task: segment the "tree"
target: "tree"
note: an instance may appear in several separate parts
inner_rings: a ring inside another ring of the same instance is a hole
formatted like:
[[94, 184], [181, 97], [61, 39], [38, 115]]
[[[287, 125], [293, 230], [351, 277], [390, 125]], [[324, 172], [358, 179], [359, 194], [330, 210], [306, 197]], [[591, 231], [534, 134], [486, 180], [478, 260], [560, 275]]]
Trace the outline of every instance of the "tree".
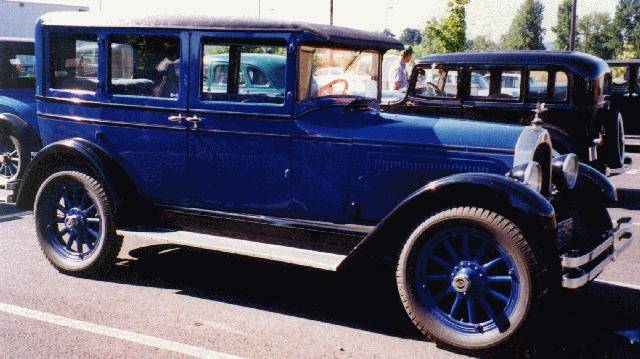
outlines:
[[616, 9], [615, 15], [612, 26], [612, 31], [616, 34], [616, 38], [617, 56], [628, 55], [635, 57], [640, 57], [640, 0], [619, 0]]
[[578, 22], [578, 31], [583, 40], [578, 44], [578, 48], [583, 51], [605, 59], [612, 59], [615, 55], [617, 42], [615, 30], [613, 24], [609, 15], [605, 13], [592, 13], [581, 18]]
[[406, 45], [417, 45], [421, 43], [422, 41], [422, 33], [419, 29], [409, 28], [405, 28], [402, 32], [399, 38], [399, 41]]
[[564, 51], [569, 50], [570, 42], [570, 33], [572, 14], [572, 0], [563, 0], [558, 9], [557, 20], [557, 25], [551, 29], [556, 35], [555, 46], [557, 50], [562, 50]]
[[382, 31], [382, 34], [392, 38], [396, 38], [395, 34], [392, 33], [390, 29], [387, 28]]
[[472, 39], [467, 42], [466, 49], [472, 51], [486, 51], [497, 50], [499, 49], [499, 45], [488, 37], [480, 35]]
[[466, 40], [466, 11], [465, 7], [469, 2], [469, 0], [449, 0], [447, 5], [449, 16], [440, 21], [428, 21], [422, 40], [422, 47], [425, 49], [431, 49], [431, 52], [460, 52], [465, 50]]
[[543, 41], [545, 30], [542, 25], [544, 10], [544, 5], [538, 0], [526, 0], [518, 11], [506, 35], [503, 36], [501, 47], [505, 49], [522, 50], [544, 50], [545, 48]]

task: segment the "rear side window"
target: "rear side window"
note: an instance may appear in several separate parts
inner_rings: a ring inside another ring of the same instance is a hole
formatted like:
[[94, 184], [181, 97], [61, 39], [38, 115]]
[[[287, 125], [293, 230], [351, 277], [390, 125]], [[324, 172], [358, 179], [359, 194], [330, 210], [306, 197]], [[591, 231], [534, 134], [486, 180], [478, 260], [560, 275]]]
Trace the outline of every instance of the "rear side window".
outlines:
[[83, 92], [95, 92], [98, 84], [98, 44], [96, 35], [76, 34], [51, 34], [49, 39], [50, 73], [50, 88]]
[[528, 97], [532, 99], [543, 99], [547, 98], [549, 75], [548, 71], [530, 71], [528, 81]]
[[568, 76], [564, 71], [559, 71], [555, 73], [555, 78], [553, 90], [552, 99], [557, 100], [566, 100], [568, 92]]
[[458, 96], [458, 71], [454, 70], [449, 70], [441, 68], [423, 68], [418, 70], [415, 89], [415, 95], [421, 97], [455, 98]]
[[112, 94], [164, 98], [177, 98], [179, 93], [180, 65], [180, 41], [178, 37], [162, 36], [116, 36], [110, 38], [110, 52], [111, 90]]

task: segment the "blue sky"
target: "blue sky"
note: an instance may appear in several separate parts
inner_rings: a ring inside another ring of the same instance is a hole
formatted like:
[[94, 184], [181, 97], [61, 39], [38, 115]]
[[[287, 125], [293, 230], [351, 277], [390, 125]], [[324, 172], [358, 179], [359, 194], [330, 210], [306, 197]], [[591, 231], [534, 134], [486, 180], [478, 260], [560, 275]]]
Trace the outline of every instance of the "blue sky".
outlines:
[[[142, 13], [183, 11], [188, 12], [205, 12], [221, 16], [258, 16], [258, 3], [261, 7], [261, 15], [265, 17], [327, 23], [329, 17], [328, 0], [170, 0], [42, 0], [48, 2], [88, 5], [94, 9], [102, 8], [104, 12], [115, 11], [138, 12]], [[404, 27], [413, 27], [422, 28], [425, 21], [434, 18], [440, 18], [446, 15], [447, 0], [334, 0], [334, 23], [338, 25], [374, 31], [381, 31], [387, 23], [397, 35]], [[485, 35], [497, 40], [507, 29], [517, 9], [524, 0], [472, 0], [467, 9], [468, 33], [470, 37]], [[578, 0], [579, 16], [592, 12], [605, 12], [613, 14], [617, 0]], [[561, 0], [541, 0], [546, 7], [544, 25], [547, 30], [546, 41], [553, 41], [555, 37], [550, 28], [555, 25], [557, 9]]]

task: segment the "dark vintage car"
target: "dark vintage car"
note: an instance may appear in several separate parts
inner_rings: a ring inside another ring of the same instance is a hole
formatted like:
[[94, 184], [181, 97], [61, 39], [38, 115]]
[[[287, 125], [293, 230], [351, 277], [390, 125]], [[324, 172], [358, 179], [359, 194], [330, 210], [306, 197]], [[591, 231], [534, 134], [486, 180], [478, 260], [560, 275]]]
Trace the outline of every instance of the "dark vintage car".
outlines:
[[[426, 337], [456, 349], [487, 350], [511, 343], [540, 301], [552, 289], [581, 287], [598, 275], [630, 242], [628, 217], [613, 225], [605, 206], [617, 200], [616, 190], [606, 177], [569, 154], [554, 157], [549, 133], [539, 125], [521, 126], [379, 112], [382, 56], [387, 50], [402, 48], [400, 43], [383, 35], [324, 25], [249, 19], [222, 19], [199, 15], [104, 18], [94, 14], [47, 14], [37, 24], [38, 88], [38, 122], [44, 148], [35, 155], [23, 180], [10, 183], [19, 209], [33, 209], [38, 240], [48, 260], [63, 273], [82, 276], [101, 275], [113, 265], [124, 240], [144, 239], [202, 248], [333, 271], [369, 269], [374, 260], [386, 265], [392, 275], [379, 277], [396, 280], [398, 295], [410, 319]], [[242, 58], [260, 53], [281, 54], [287, 59], [280, 79], [285, 91], [241, 92]], [[226, 87], [211, 92], [203, 81], [208, 53], [225, 54], [229, 65]], [[98, 44], [96, 75], [81, 68], [87, 43]], [[112, 48], [129, 48], [128, 71], [114, 71]], [[151, 83], [152, 90], [140, 90], [141, 83]]]
[[33, 39], [11, 38], [0, 38], [0, 189], [5, 187], [7, 182], [21, 178], [28, 164], [31, 152], [40, 149], [37, 130], [35, 88], [36, 78], [34, 43]]
[[604, 60], [587, 54], [575, 52], [524, 51], [477, 52], [431, 55], [418, 59], [413, 69], [409, 88], [403, 101], [389, 103], [384, 109], [392, 112], [427, 115], [444, 115], [484, 121], [494, 121], [527, 125], [534, 117], [533, 111], [539, 103], [544, 103], [547, 111], [543, 116], [545, 129], [549, 131], [556, 150], [560, 153], [576, 153], [580, 160], [604, 171], [606, 167], [613, 169], [622, 168], [625, 159], [623, 118], [615, 108], [611, 107], [606, 94], [611, 75], [608, 65]]
[[612, 72], [611, 95], [611, 100], [614, 106], [620, 110], [624, 121], [624, 129], [626, 134], [636, 135], [640, 135], [640, 59], [612, 61], [608, 62]]

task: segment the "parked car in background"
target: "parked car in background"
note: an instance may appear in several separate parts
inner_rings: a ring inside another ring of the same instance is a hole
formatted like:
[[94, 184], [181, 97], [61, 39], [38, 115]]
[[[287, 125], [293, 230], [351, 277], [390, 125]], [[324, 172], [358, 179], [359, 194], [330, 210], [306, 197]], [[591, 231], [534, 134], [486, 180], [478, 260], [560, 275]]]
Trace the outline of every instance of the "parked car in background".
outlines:
[[[161, 241], [335, 271], [351, 269], [369, 276], [372, 260], [384, 264], [389, 272], [379, 280], [396, 278], [397, 293], [410, 319], [425, 337], [460, 350], [489, 350], [513, 342], [545, 294], [552, 289], [581, 287], [597, 276], [631, 241], [628, 217], [613, 226], [606, 207], [617, 199], [615, 187], [605, 177], [570, 154], [555, 157], [548, 131], [538, 125], [524, 126], [379, 112], [382, 57], [387, 50], [403, 48], [401, 43], [384, 35], [325, 25], [253, 19], [224, 19], [201, 15], [184, 15], [102, 18], [98, 14], [48, 14], [37, 23], [37, 57], [50, 61], [38, 64], [38, 119], [44, 148], [37, 153], [11, 197], [23, 211], [33, 209], [37, 236], [45, 256], [60, 272], [81, 276], [100, 275], [114, 265], [124, 238]], [[284, 56], [284, 71], [266, 71], [272, 83], [284, 84], [284, 91], [275, 93], [268, 87], [248, 93], [241, 90], [242, 79], [251, 81], [246, 64], [259, 52]], [[97, 57], [100, 67], [93, 78], [79, 71], [79, 52], [87, 42], [99, 43]], [[227, 63], [226, 84], [211, 92], [208, 84], [212, 51]], [[317, 76], [327, 76], [321, 68], [343, 68], [345, 75], [323, 84]], [[126, 84], [113, 76], [114, 63], [133, 69]], [[130, 46], [132, 56], [125, 61], [109, 55], [113, 46]], [[154, 91], [137, 93], [136, 81], [151, 81]], [[88, 81], [97, 84], [90, 91], [83, 84]]]
[[[272, 93], [274, 97], [280, 98], [284, 98], [284, 73], [285, 69], [286, 55], [268, 54], [246, 54], [242, 58], [240, 65], [239, 84], [239, 94], [249, 94], [255, 92], [264, 94], [268, 93]], [[229, 54], [206, 55], [204, 59], [206, 72], [203, 76], [203, 85], [206, 92], [211, 93], [226, 93], [227, 87]]]
[[0, 38], [0, 188], [4, 188], [8, 182], [21, 178], [29, 161], [31, 152], [39, 149], [38, 129], [36, 117], [35, 80], [36, 70], [35, 66], [34, 43], [32, 39], [7, 38]]
[[615, 107], [621, 112], [624, 123], [624, 129], [626, 134], [640, 135], [640, 58], [633, 60], [620, 60], [608, 62], [612, 71], [611, 82], [611, 100]]
[[595, 56], [574, 52], [524, 51], [458, 53], [426, 56], [416, 61], [407, 95], [403, 100], [386, 104], [383, 109], [391, 112], [428, 115], [451, 116], [483, 121], [512, 123], [525, 125], [530, 123], [534, 116], [533, 111], [539, 103], [544, 103], [547, 111], [543, 116], [544, 126], [550, 133], [556, 150], [560, 153], [576, 153], [583, 162], [590, 164], [604, 172], [606, 168], [617, 169], [623, 166], [625, 159], [623, 118], [606, 97], [611, 74], [607, 63]]

